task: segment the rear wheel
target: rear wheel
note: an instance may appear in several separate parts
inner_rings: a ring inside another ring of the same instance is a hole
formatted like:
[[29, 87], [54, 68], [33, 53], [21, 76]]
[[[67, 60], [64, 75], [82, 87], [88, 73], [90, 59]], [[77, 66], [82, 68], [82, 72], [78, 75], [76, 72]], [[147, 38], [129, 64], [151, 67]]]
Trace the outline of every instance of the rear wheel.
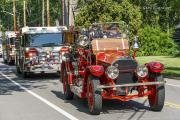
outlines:
[[4, 59], [4, 63], [7, 63], [7, 60]]
[[69, 83], [68, 82], [68, 77], [67, 73], [66, 68], [63, 68], [63, 71], [61, 71], [62, 75], [61, 73], [61, 79], [63, 83], [64, 97], [66, 100], [70, 100], [73, 99], [74, 94], [71, 92]]
[[22, 71], [23, 78], [27, 78], [31, 75], [29, 74], [31, 73], [23, 71], [23, 73]]
[[[152, 85], [154, 86], [149, 86], [149, 91], [150, 89], [152, 93], [148, 96], [149, 103], [150, 105], [150, 109], [153, 111], [161, 111], [164, 105], [165, 97], [165, 86], [163, 85]], [[156, 80], [154, 81], [163, 81], [163, 77], [160, 73], [159, 75], [155, 75], [154, 79]]]
[[95, 115], [99, 115], [102, 108], [102, 99], [101, 90], [96, 87], [101, 84], [100, 83], [100, 82], [99, 78], [91, 76], [90, 76], [88, 80], [87, 89], [87, 91], [88, 105], [90, 113]]
[[19, 75], [21, 72], [19, 67], [17, 66], [16, 65], [16, 70]]

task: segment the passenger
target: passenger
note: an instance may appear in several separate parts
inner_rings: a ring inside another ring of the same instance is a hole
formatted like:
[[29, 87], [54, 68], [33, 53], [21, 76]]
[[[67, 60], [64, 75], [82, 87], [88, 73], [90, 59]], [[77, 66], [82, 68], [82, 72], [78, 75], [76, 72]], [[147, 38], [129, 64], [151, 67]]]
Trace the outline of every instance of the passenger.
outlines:
[[118, 27], [114, 25], [113, 25], [109, 27], [108, 30], [107, 37], [110, 38], [120, 38], [121, 36], [121, 34]]
[[103, 32], [100, 26], [96, 25], [94, 25], [91, 29], [90, 36], [91, 34], [91, 38], [103, 38]]

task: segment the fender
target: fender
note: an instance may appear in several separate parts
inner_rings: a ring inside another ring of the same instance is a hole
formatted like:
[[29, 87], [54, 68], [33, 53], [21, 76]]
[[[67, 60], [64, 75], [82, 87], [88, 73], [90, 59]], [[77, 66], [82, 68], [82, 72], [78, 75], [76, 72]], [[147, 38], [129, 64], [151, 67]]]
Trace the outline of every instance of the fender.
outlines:
[[65, 53], [69, 52], [69, 48], [67, 47], [63, 47], [60, 49], [60, 53], [61, 55]]
[[145, 66], [148, 68], [149, 72], [162, 73], [160, 72], [164, 71], [164, 69], [165, 69], [163, 64], [159, 62], [148, 62], [150, 63], [146, 63]]
[[104, 67], [99, 65], [91, 65], [93, 66], [89, 66], [88, 68], [91, 74], [95, 76], [99, 77], [104, 74]]

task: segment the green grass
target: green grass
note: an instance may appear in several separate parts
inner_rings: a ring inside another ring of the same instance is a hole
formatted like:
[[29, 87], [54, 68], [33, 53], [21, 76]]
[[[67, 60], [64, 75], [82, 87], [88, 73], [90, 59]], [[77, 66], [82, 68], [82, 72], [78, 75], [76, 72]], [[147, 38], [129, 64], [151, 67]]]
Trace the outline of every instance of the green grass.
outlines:
[[164, 56], [144, 56], [142, 57], [137, 57], [138, 62], [141, 64], [143, 64], [151, 61], [155, 61], [163, 63], [165, 66], [165, 71], [162, 73], [166, 76], [165, 77], [171, 78], [180, 79], [180, 57]]

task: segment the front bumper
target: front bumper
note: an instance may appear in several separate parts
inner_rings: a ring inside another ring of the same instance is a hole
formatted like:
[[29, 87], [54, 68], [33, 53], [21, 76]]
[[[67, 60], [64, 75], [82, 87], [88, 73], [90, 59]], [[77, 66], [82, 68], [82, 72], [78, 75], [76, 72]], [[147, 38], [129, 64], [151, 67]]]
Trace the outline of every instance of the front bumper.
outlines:
[[60, 64], [41, 64], [39, 65], [35, 65], [26, 67], [26, 71], [25, 69], [26, 72], [35, 73], [56, 73], [60, 71]]
[[112, 88], [125, 87], [130, 87], [143, 86], [156, 85], [161, 85], [166, 83], [166, 81], [162, 81], [160, 82], [151, 82], [137, 83], [131, 83], [127, 84], [115, 85], [110, 86], [104, 85], [100, 85], [96, 87], [100, 89], [108, 88]]
[[155, 94], [152, 91], [152, 90], [143, 89], [143, 88], [138, 89], [138, 91], [134, 91], [134, 93], [129, 93], [127, 90], [126, 93], [122, 95], [116, 94], [116, 89], [110, 96], [109, 93], [108, 94], [106, 90], [103, 90], [107, 88], [112, 88], [113, 90], [118, 88], [129, 87], [145, 86], [148, 87], [146, 86], [157, 85], [163, 85], [167, 82], [163, 81], [160, 81], [162, 82], [152, 82], [136, 83], [124, 84], [118, 85], [114, 85], [110, 86], [102, 85], [97, 86], [97, 88], [99, 88], [102, 94], [103, 99], [114, 99], [122, 101], [128, 101], [136, 98], [145, 97], [149, 96], [151, 94]]

